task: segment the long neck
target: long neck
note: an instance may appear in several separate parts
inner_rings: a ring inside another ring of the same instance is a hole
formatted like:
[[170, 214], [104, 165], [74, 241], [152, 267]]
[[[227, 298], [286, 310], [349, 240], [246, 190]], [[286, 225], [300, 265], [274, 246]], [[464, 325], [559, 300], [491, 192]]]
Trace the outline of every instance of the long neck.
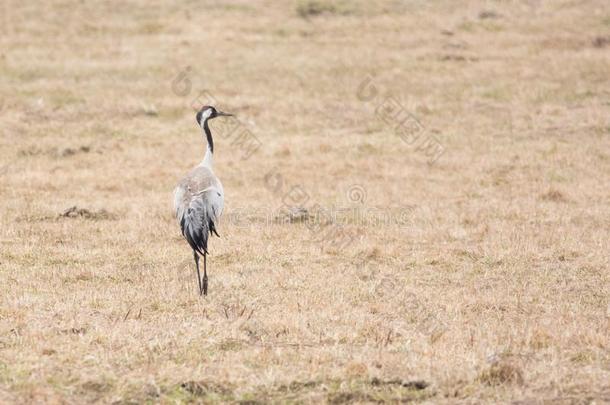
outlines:
[[207, 143], [207, 149], [202, 163], [203, 165], [211, 168], [213, 163], [213, 159], [214, 145], [212, 135], [208, 125], [207, 118], [204, 122], [203, 128], [206, 135]]

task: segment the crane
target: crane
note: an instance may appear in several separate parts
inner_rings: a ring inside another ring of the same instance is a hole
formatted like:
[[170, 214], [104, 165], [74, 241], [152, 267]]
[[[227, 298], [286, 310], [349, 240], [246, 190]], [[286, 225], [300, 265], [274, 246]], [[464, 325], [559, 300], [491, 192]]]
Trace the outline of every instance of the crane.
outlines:
[[[224, 200], [224, 193], [222, 185], [212, 168], [213, 164], [214, 144], [208, 121], [217, 117], [233, 115], [217, 110], [211, 106], [204, 106], [196, 113], [196, 120], [205, 135], [207, 142], [207, 148], [202, 162], [188, 173], [179, 183], [174, 191], [174, 208], [176, 217], [180, 225], [182, 234], [192, 249], [197, 272], [197, 276], [200, 295], [207, 295], [208, 287], [207, 266], [208, 244], [208, 236], [213, 235], [219, 236], [216, 228], [223, 210]], [[199, 261], [203, 255], [203, 277], [201, 279]]]

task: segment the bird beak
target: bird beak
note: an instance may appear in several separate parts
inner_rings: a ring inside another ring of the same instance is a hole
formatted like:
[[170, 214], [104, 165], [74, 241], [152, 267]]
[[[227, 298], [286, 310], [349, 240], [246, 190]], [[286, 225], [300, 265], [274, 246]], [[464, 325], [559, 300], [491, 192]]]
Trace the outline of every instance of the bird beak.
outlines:
[[233, 116], [233, 114], [227, 113], [221, 111], [217, 111], [217, 116]]

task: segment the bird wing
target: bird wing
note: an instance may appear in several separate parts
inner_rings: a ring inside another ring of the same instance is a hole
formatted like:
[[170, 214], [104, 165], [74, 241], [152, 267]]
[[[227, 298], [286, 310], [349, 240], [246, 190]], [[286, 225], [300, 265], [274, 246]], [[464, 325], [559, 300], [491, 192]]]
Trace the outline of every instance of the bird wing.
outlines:
[[216, 228], [223, 209], [224, 198], [222, 186], [220, 182], [208, 168], [198, 167], [191, 172], [177, 187], [174, 194], [176, 215], [181, 227], [182, 233], [192, 248], [201, 254], [207, 253], [207, 243], [209, 235], [213, 233], [218, 236]]

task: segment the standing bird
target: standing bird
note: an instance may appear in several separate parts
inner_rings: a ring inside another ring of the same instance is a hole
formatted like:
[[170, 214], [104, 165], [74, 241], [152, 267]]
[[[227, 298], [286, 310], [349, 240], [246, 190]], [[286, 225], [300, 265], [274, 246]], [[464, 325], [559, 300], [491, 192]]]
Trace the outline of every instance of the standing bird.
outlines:
[[[183, 235], [193, 250], [193, 254], [196, 266], [200, 295], [207, 295], [208, 283], [206, 264], [208, 236], [213, 234], [219, 236], [216, 230], [216, 225], [222, 213], [224, 198], [223, 186], [212, 170], [214, 147], [213, 139], [208, 124], [208, 120], [221, 116], [233, 116], [230, 114], [218, 111], [213, 106], [204, 106], [197, 112], [196, 121], [203, 131], [207, 140], [207, 149], [203, 161], [181, 180], [174, 192], [174, 204], [175, 214], [180, 224], [181, 230]], [[204, 261], [204, 272], [203, 279], [201, 279], [199, 267], [199, 258], [202, 254]]]

